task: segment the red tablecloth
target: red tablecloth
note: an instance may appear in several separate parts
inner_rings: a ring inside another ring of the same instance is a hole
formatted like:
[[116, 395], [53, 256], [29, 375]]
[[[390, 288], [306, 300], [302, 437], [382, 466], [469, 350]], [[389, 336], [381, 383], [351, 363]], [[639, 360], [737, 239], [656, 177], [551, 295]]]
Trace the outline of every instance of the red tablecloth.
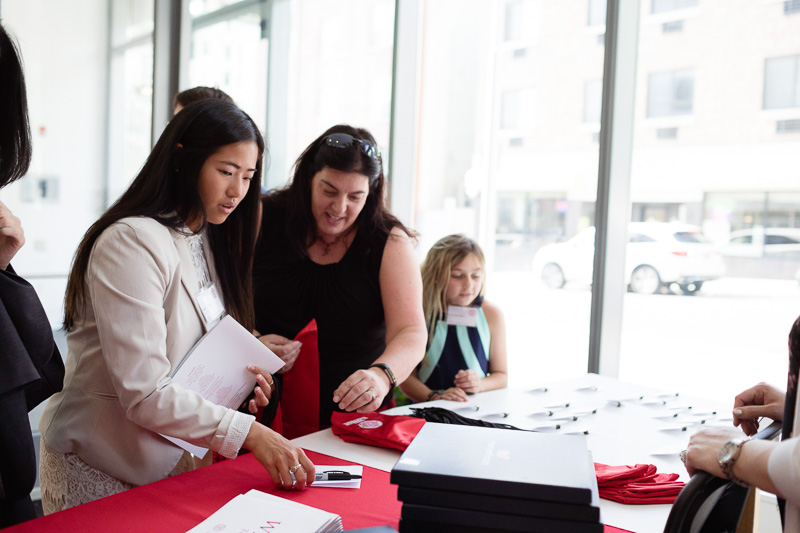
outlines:
[[[379, 525], [390, 525], [397, 529], [402, 504], [397, 500], [397, 486], [389, 484], [389, 473], [365, 466], [361, 490], [338, 488], [309, 488], [302, 492], [286, 491], [277, 487], [250, 453], [233, 460], [229, 460], [53, 514], [4, 530], [10, 532], [98, 532], [113, 531], [117, 533], [133, 532], [183, 533], [197, 525], [235, 496], [256, 489], [341, 515], [345, 530]], [[307, 455], [315, 464], [332, 465], [349, 465], [354, 463], [307, 450]]]
[[[183, 533], [200, 523], [234, 497], [255, 489], [341, 515], [345, 530], [382, 525], [398, 528], [402, 504], [397, 499], [397, 486], [389, 483], [389, 473], [365, 466], [361, 489], [325, 488], [309, 488], [302, 492], [287, 491], [277, 488], [263, 469], [250, 453], [233, 460], [226, 461], [147, 485], [21, 524], [5, 530], [10, 533], [75, 532], [92, 532], [139, 533], [143, 531], [158, 533]], [[350, 465], [354, 463], [311, 451], [305, 451], [314, 464], [333, 465]], [[621, 529], [605, 526], [605, 533], [625, 533]]]

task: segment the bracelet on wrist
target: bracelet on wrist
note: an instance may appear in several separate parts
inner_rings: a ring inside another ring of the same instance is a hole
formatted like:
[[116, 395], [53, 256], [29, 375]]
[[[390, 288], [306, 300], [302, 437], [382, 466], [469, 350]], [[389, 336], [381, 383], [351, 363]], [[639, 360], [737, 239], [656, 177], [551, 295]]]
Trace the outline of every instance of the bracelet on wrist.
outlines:
[[427, 397], [427, 401], [431, 401], [435, 395], [442, 395], [444, 391], [442, 390], [431, 390]]
[[387, 364], [383, 363], [374, 363], [368, 368], [373, 368], [373, 367], [381, 369], [384, 373], [388, 379], [390, 384], [390, 389], [393, 390], [396, 385], [397, 381], [391, 369]]

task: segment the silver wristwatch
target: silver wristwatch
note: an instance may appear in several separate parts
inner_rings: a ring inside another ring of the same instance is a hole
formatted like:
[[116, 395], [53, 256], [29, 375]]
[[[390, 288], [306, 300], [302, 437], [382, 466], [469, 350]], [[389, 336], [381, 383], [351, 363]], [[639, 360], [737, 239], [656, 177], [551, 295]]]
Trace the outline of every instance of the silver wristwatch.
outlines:
[[750, 440], [750, 438], [734, 439], [723, 444], [718, 453], [718, 461], [723, 473], [728, 479], [737, 484], [742, 486], [749, 487], [749, 484], [737, 478], [733, 473], [733, 466], [738, 459], [741, 452], [742, 447], [744, 443]]

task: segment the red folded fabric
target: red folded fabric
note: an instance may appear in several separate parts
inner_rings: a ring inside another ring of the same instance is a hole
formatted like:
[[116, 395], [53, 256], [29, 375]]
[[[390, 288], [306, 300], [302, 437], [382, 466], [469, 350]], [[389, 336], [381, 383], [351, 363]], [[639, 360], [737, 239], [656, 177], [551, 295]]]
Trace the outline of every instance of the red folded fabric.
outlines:
[[595, 469], [598, 483], [598, 487], [612, 486], [616, 486], [640, 479], [646, 476], [655, 474], [656, 468], [654, 465], [644, 464], [614, 466], [595, 463]]
[[599, 497], [627, 504], [650, 504], [673, 503], [685, 484], [677, 480], [680, 476], [674, 473], [666, 474], [658, 474], [656, 466], [644, 464], [612, 466], [595, 463], [599, 492]]
[[378, 412], [366, 413], [347, 413], [333, 412], [331, 419], [333, 433], [347, 442], [353, 442], [383, 447], [405, 450], [425, 423], [425, 419], [399, 415], [395, 416], [382, 414]]

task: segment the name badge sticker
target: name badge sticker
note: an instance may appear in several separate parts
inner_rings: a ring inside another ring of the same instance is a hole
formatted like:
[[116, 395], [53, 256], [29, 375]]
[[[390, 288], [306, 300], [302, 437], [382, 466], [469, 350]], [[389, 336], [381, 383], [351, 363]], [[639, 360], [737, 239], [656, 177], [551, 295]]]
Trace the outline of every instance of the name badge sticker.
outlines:
[[219, 318], [224, 314], [225, 310], [215, 284], [212, 284], [199, 291], [196, 297], [202, 313], [206, 322], [209, 323]]
[[446, 321], [448, 325], [460, 325], [470, 327], [477, 327], [478, 309], [473, 307], [464, 307], [452, 305], [448, 307], [447, 317]]

